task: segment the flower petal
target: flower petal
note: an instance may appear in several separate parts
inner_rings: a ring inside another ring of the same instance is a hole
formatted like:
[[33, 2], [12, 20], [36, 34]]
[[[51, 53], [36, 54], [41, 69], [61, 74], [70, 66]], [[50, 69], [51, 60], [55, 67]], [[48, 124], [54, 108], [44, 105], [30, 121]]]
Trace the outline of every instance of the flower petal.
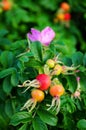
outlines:
[[49, 45], [52, 40], [53, 40], [55, 36], [55, 32], [49, 27], [46, 27], [45, 29], [41, 31], [41, 36], [42, 40], [41, 38], [41, 43], [47, 46]]
[[37, 41], [41, 41], [41, 35], [40, 31], [37, 30], [33, 28], [31, 28], [31, 33], [27, 33], [27, 36], [32, 42]]

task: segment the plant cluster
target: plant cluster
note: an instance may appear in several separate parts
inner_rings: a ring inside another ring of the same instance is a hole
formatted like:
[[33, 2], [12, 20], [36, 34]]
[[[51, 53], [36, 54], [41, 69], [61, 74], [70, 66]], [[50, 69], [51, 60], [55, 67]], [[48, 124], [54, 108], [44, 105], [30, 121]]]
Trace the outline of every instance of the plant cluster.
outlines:
[[[20, 130], [23, 129], [28, 129], [28, 127], [33, 130], [43, 129], [48, 130], [46, 129], [50, 129], [54, 128], [51, 126], [53, 126], [57, 129], [72, 129], [71, 124], [74, 126], [74, 129], [79, 128], [84, 128], [83, 124], [85, 121], [85, 117], [77, 119], [77, 112], [80, 113], [85, 112], [85, 100], [86, 96], [85, 79], [86, 76], [85, 71], [86, 59], [86, 55], [84, 55], [80, 52], [76, 52], [76, 53], [72, 55], [72, 58], [64, 57], [65, 56], [59, 53], [62, 53], [58, 51], [58, 47], [54, 41], [51, 44], [51, 42], [55, 36], [52, 39], [53, 32], [55, 33], [50, 27], [46, 27], [43, 31], [47, 30], [45, 31], [47, 32], [42, 35], [41, 39], [46, 38], [43, 43], [41, 43], [37, 40], [35, 36], [39, 37], [41, 33], [38, 34], [39, 31], [34, 29], [34, 32], [29, 35], [27, 33], [27, 35], [29, 39], [33, 41], [31, 43], [28, 38], [27, 42], [27, 46], [24, 47], [26, 51], [21, 53], [19, 51], [19, 54], [17, 48], [15, 48], [17, 43], [12, 44], [9, 48], [11, 49], [13, 45], [14, 49], [14, 53], [16, 56], [16, 60], [17, 66], [16, 63], [13, 67], [5, 69], [0, 72], [0, 78], [2, 78], [4, 83], [3, 87], [6, 93], [8, 93], [12, 91], [13, 87], [9, 88], [9, 85], [10, 85], [17, 86], [14, 90], [16, 90], [17, 94], [15, 99], [13, 102], [13, 95], [11, 95], [11, 98], [10, 103], [14, 104], [15, 111], [13, 116], [12, 117], [12, 113], [10, 113], [8, 109], [9, 103], [6, 107], [6, 113], [11, 115], [10, 126]], [[3, 53], [1, 53], [1, 64], [5, 63], [2, 58], [5, 55], [12, 55], [11, 52], [7, 51]], [[13, 107], [14, 106], [9, 106], [12, 108], [10, 108], [12, 111]], [[74, 117], [75, 114], [75, 120], [72, 120]], [[9, 83], [8, 85], [8, 77], [9, 79]], [[81, 105], [82, 101], [83, 103], [81, 108]], [[46, 45], [47, 41], [49, 41], [48, 44], [47, 43]], [[47, 39], [51, 39], [50, 41]], [[25, 42], [21, 44], [25, 44]], [[69, 120], [70, 117], [71, 120]], [[74, 122], [76, 121], [77, 123]]]
[[[86, 50], [85, 30], [86, 24], [85, 25], [86, 13], [86, 1], [76, 0], [75, 1], [69, 0], [65, 2], [62, 0], [27, 0], [20, 0], [22, 1], [14, 0], [0, 0], [0, 130], [35, 130], [73, 130], [86, 130], [86, 53], [84, 53]], [[56, 22], [52, 21], [55, 17]]]

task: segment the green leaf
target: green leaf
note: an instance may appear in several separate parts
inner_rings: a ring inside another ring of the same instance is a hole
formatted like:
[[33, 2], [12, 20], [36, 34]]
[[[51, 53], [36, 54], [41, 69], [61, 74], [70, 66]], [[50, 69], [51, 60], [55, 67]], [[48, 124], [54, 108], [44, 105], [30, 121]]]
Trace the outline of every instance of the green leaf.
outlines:
[[6, 127], [7, 123], [5, 119], [0, 115], [0, 128], [4, 128], [3, 129]]
[[82, 102], [81, 103], [80, 99], [76, 98], [75, 103], [77, 107], [81, 112], [83, 108], [82, 107], [83, 102], [84, 102], [84, 106], [86, 102], [86, 98], [85, 97], [81, 99], [84, 101]]
[[64, 116], [63, 121], [63, 128], [62, 126], [63, 130], [65, 127], [65, 130], [69, 130], [70, 128], [70, 130], [74, 129], [75, 130], [74, 123], [74, 121], [69, 113], [67, 115], [66, 111], [63, 116]]
[[25, 71], [24, 70], [24, 63], [22, 61], [18, 61], [17, 65], [21, 72]]
[[4, 29], [2, 30], [0, 30], [0, 37], [2, 37], [6, 35], [7, 33], [8, 35], [8, 31]]
[[9, 76], [7, 77], [3, 80], [3, 87], [4, 93], [5, 91], [8, 95], [11, 91], [12, 89], [12, 86], [10, 82], [10, 77]]
[[83, 62], [83, 53], [79, 52], [77, 52], [72, 55], [72, 60], [73, 64], [77, 66], [78, 65], [82, 64]]
[[83, 72], [79, 72], [78, 75], [80, 78], [80, 86], [82, 91], [86, 91], [86, 76]]
[[12, 50], [21, 49], [23, 49], [21, 48], [25, 49], [27, 44], [27, 40], [20, 40], [18, 41], [17, 41], [12, 44], [10, 49]]
[[42, 47], [41, 43], [37, 42], [34, 42], [30, 44], [31, 51], [36, 59], [42, 61]]
[[3, 78], [11, 74], [16, 72], [16, 69], [12, 67], [1, 71], [0, 74], [0, 78]]
[[51, 2], [48, 0], [40, 0], [40, 3], [44, 8], [49, 9], [53, 11], [56, 9], [57, 9], [56, 3], [57, 5], [56, 1], [51, 1]]
[[71, 66], [72, 65], [72, 61], [71, 58], [67, 57], [64, 57], [63, 60], [64, 64], [68, 66]]
[[71, 98], [69, 98], [71, 97], [67, 95], [61, 98], [63, 98], [61, 101], [61, 106], [64, 111], [69, 113], [73, 113], [76, 109], [75, 103], [73, 99]]
[[73, 94], [77, 88], [77, 81], [75, 76], [69, 75], [71, 76], [66, 76], [67, 81], [68, 85], [68, 88]]
[[83, 60], [83, 64], [86, 68], [86, 55], [85, 53]]
[[5, 52], [1, 53], [0, 60], [1, 64], [5, 67], [9, 67], [12, 66], [12, 65], [14, 61], [14, 56], [12, 52], [8, 51], [3, 51]]
[[86, 129], [86, 119], [82, 119], [77, 122], [77, 126], [80, 130], [85, 129]]
[[[0, 100], [5, 101], [5, 100], [7, 96], [5, 92], [3, 90], [2, 83], [0, 86]], [[1, 106], [0, 105], [0, 107], [1, 107]]]
[[56, 126], [57, 122], [57, 117], [52, 114], [48, 111], [42, 109], [37, 112], [41, 120], [46, 123], [52, 126]]
[[19, 73], [15, 72], [13, 74], [12, 72], [11, 79], [11, 83], [13, 86], [17, 86], [19, 81], [18, 74]]
[[28, 62], [29, 59], [28, 56], [27, 56], [23, 55], [25, 56], [21, 56], [19, 60], [23, 62], [24, 64], [24, 62]]
[[42, 64], [40, 62], [33, 59], [29, 60], [29, 62], [27, 64], [27, 66], [32, 67], [37, 69], [42, 68]]
[[[46, 60], [54, 57], [54, 52], [55, 52], [51, 47], [51, 50], [47, 50], [43, 52], [43, 61], [46, 62]], [[52, 49], [53, 52], [51, 52]]]
[[48, 130], [47, 126], [46, 125], [40, 118], [36, 116], [33, 120], [32, 124], [34, 129], [35, 130]]
[[68, 99], [66, 104], [66, 108], [69, 113], [73, 113], [76, 109], [76, 107], [74, 103], [71, 98], [69, 99]]
[[5, 111], [8, 117], [11, 118], [13, 114], [13, 109], [11, 100], [7, 100], [5, 104]]
[[28, 124], [26, 122], [25, 124], [21, 126], [18, 130], [27, 130], [27, 128]]
[[31, 121], [32, 117], [30, 113], [26, 112], [20, 112], [16, 113], [12, 116], [10, 124], [14, 126], [16, 126], [21, 123], [26, 123]]
[[39, 12], [40, 10], [40, 5], [39, 7], [37, 3], [36, 5], [33, 1], [29, 1], [29, 5], [28, 6], [27, 1], [24, 1], [22, 0], [20, 4], [21, 4], [22, 7], [30, 9], [30, 11], [35, 12]]

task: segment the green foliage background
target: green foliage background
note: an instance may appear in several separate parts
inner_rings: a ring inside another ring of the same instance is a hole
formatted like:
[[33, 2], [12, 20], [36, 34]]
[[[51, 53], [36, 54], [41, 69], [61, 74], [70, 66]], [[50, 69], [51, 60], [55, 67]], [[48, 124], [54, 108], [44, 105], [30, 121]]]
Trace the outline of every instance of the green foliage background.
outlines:
[[[86, 26], [86, 1], [76, 0], [75, 1], [71, 0], [67, 0], [71, 8], [70, 12], [72, 16], [69, 29], [58, 23], [54, 23], [53, 21], [55, 14], [63, 0], [13, 0], [15, 1], [10, 0], [14, 3], [12, 9], [8, 11], [4, 11], [0, 12], [0, 130], [4, 129], [5, 130], [29, 130], [44, 130], [58, 130], [56, 129], [63, 130], [72, 130], [74, 127], [74, 130], [85, 130], [86, 128], [86, 70], [86, 40], [85, 36]], [[70, 66], [73, 64], [76, 66], [81, 64], [80, 71], [78, 74], [81, 78], [80, 82], [82, 90], [81, 96], [81, 100], [77, 99], [71, 99], [69, 94], [74, 92], [76, 88], [75, 77], [73, 76], [61, 77], [66, 90], [69, 91], [67, 95], [62, 97], [62, 104], [60, 113], [55, 117], [50, 111], [49, 113], [42, 107], [42, 103], [40, 108], [44, 110], [39, 109], [34, 119], [32, 119], [32, 115], [28, 114], [26, 111], [20, 112], [20, 108], [24, 103], [31, 95], [27, 92], [23, 94], [21, 89], [17, 87], [19, 83], [24, 83], [22, 82], [29, 78], [30, 80], [34, 79], [40, 69], [44, 65], [46, 60], [53, 57], [53, 56], [58, 54], [60, 51], [62, 54], [61, 60], [67, 65]], [[32, 46], [32, 53], [26, 51], [28, 47], [28, 43], [26, 38], [26, 34], [30, 31], [30, 28], [36, 28], [41, 30], [47, 26], [53, 28], [56, 33], [56, 37], [51, 45], [49, 51], [48, 49], [42, 58], [41, 45], [38, 43]], [[38, 47], [37, 54], [35, 51]], [[25, 53], [22, 56], [21, 53]], [[55, 47], [54, 49], [53, 44]]]

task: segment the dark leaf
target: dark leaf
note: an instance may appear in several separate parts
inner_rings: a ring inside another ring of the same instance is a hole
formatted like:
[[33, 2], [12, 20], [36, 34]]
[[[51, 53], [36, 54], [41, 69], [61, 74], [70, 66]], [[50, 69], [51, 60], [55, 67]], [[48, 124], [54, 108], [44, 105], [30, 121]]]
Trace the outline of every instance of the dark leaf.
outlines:
[[69, 75], [71, 76], [68, 76], [66, 77], [68, 85], [68, 88], [72, 93], [75, 92], [76, 88], [77, 90], [77, 81], [75, 76]]
[[3, 78], [11, 74], [16, 72], [16, 69], [12, 67], [12, 69], [10, 66], [10, 68], [2, 70], [0, 73], [0, 78]]
[[39, 117], [35, 117], [32, 123], [33, 125], [34, 130], [48, 130], [47, 126], [46, 125]]
[[36, 59], [37, 60], [43, 61], [42, 60], [42, 47], [41, 43], [37, 42], [34, 42], [30, 44], [30, 47], [31, 51]]
[[82, 64], [83, 62], [83, 53], [79, 52], [77, 52], [72, 55], [72, 60], [73, 64], [77, 66], [78, 65]]
[[7, 77], [3, 80], [3, 87], [4, 93], [5, 91], [8, 95], [11, 91], [12, 89], [12, 86], [10, 82], [10, 77], [9, 76]]
[[85, 130], [86, 128], [86, 119], [82, 119], [77, 122], [77, 126], [80, 130], [84, 129]]
[[48, 111], [42, 109], [37, 112], [41, 120], [46, 123], [52, 126], [56, 126], [57, 122], [57, 117], [56, 116], [52, 114]]
[[14, 126], [15, 126], [21, 123], [26, 123], [31, 121], [32, 117], [30, 113], [26, 112], [20, 112], [16, 113], [12, 116], [10, 124]]

